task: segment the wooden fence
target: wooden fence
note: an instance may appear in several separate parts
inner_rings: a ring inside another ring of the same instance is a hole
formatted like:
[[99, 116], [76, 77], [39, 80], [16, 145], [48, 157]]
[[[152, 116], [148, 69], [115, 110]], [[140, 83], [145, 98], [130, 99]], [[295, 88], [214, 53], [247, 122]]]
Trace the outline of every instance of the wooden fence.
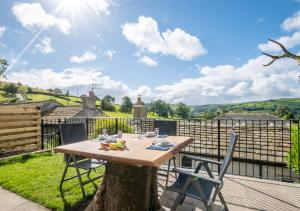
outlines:
[[41, 150], [41, 128], [40, 124], [41, 120], [41, 116], [40, 111], [37, 106], [0, 106], [0, 157], [21, 152], [25, 152], [37, 150]]

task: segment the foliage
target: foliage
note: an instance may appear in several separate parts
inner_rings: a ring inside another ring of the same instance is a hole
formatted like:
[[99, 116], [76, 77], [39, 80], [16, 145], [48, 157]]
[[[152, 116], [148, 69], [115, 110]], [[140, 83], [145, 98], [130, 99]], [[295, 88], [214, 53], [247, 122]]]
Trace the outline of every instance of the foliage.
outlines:
[[6, 84], [3, 88], [3, 89], [6, 93], [12, 95], [10, 96], [15, 96], [15, 94], [16, 94], [18, 90], [17, 86], [13, 83], [8, 83], [10, 84]]
[[291, 120], [295, 119], [295, 117], [292, 111], [286, 106], [280, 106], [276, 109], [275, 114], [278, 116], [287, 120]]
[[298, 125], [299, 123], [295, 124], [293, 124], [291, 129], [292, 135], [291, 139], [292, 141], [292, 146], [290, 152], [288, 152], [287, 159], [288, 163], [288, 167], [294, 171], [297, 172], [299, 171], [299, 142]]
[[106, 95], [101, 99], [104, 101], [111, 103], [115, 102], [115, 97], [113, 97], [110, 95]]
[[0, 58], [0, 78], [3, 77], [5, 78], [5, 74], [4, 74], [7, 69], [9, 64], [8, 64], [7, 60], [3, 59]]
[[[29, 156], [19, 156], [9, 160], [0, 161], [0, 186], [11, 191], [15, 192], [22, 197], [27, 198], [52, 210], [70, 210], [71, 207], [83, 200], [81, 191], [78, 183], [78, 179], [73, 179], [64, 183], [63, 188], [65, 202], [63, 199], [59, 191], [59, 185], [63, 170], [65, 165], [63, 155], [61, 154], [48, 152], [46, 153], [33, 154]], [[95, 194], [97, 187], [101, 181], [98, 180], [94, 185], [92, 183], [85, 185], [85, 189], [89, 198], [90, 198]], [[103, 173], [104, 168], [100, 168], [95, 172], [91, 171], [91, 177], [95, 177], [95, 176]], [[69, 168], [67, 176], [76, 175], [74, 168]], [[87, 181], [87, 176], [83, 174], [83, 180]]]
[[102, 110], [107, 111], [115, 111], [116, 109], [114, 105], [110, 102], [105, 101], [107, 100], [102, 99], [101, 102], [101, 106]]
[[61, 89], [57, 88], [53, 89], [53, 92], [57, 94], [62, 94], [63, 93]]
[[164, 101], [162, 100], [155, 100], [157, 101], [152, 101], [149, 106], [149, 109], [147, 109], [151, 112], [154, 112], [158, 114], [160, 117], [164, 117], [168, 118], [170, 114], [171, 116], [173, 115], [173, 111], [170, 105]]
[[133, 104], [131, 100], [128, 96], [126, 96], [122, 98], [122, 103], [120, 109], [121, 112], [130, 113], [131, 113], [133, 108]]
[[175, 108], [175, 112], [174, 112], [178, 117], [187, 119], [190, 115], [190, 109], [191, 111], [190, 107], [183, 103], [178, 103]]
[[101, 106], [102, 110], [109, 111], [115, 111], [116, 109], [114, 105], [112, 104], [115, 100], [115, 98], [109, 95], [107, 95], [103, 97], [101, 101]]
[[[127, 124], [125, 118], [124, 120], [120, 119], [110, 118], [112, 119], [98, 119], [94, 120], [96, 121], [94, 129], [95, 131], [92, 132], [92, 134], [100, 135], [101, 134], [103, 129], [106, 129], [108, 134], [111, 135], [115, 134], [117, 133], [116, 129], [118, 128], [118, 130], [122, 130], [123, 133], [132, 133], [134, 130], [131, 126]], [[96, 138], [95, 136], [94, 138]]]

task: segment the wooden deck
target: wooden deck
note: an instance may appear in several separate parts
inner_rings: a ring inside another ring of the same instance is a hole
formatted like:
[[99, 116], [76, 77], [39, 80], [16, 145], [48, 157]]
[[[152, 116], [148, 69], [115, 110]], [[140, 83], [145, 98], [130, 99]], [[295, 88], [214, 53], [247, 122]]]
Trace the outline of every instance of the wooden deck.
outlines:
[[[228, 175], [224, 180], [224, 185], [222, 192], [228, 204], [229, 210], [238, 211], [254, 210], [291, 211], [300, 210], [300, 202], [299, 198], [300, 194], [300, 184], [293, 184], [268, 180]], [[161, 203], [163, 207], [163, 210], [169, 210], [178, 194], [164, 190], [165, 180], [162, 176], [159, 180], [159, 191]], [[183, 204], [178, 207], [177, 211], [181, 210], [184, 211], [196, 211], [205, 210], [204, 205], [200, 202], [190, 198], [187, 198]], [[222, 210], [219, 202], [218, 201], [212, 210], [216, 211]]]

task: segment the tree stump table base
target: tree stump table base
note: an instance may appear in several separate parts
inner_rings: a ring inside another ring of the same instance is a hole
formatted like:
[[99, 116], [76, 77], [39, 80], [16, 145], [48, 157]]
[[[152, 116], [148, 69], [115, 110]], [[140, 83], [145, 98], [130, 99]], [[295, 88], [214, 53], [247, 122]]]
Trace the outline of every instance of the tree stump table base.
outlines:
[[111, 162], [107, 162], [105, 172], [104, 178], [102, 183], [99, 187], [92, 201], [86, 209], [86, 211], [124, 211], [156, 211], [161, 207], [158, 198], [157, 175], [157, 168], [149, 167], [140, 167], [123, 165]]

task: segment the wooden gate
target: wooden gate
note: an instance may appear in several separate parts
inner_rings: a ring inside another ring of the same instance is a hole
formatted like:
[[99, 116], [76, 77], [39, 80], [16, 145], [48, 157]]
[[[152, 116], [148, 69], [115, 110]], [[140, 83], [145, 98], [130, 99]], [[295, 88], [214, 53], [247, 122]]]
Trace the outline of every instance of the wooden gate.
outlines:
[[37, 150], [41, 150], [41, 116], [39, 108], [36, 106], [13, 105], [15, 106], [0, 106], [0, 157], [7, 155], [14, 154], [21, 152], [25, 152]]

